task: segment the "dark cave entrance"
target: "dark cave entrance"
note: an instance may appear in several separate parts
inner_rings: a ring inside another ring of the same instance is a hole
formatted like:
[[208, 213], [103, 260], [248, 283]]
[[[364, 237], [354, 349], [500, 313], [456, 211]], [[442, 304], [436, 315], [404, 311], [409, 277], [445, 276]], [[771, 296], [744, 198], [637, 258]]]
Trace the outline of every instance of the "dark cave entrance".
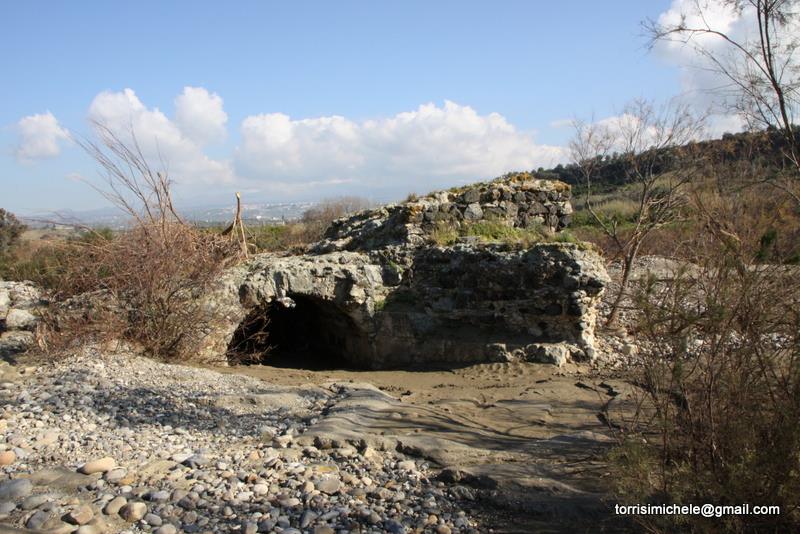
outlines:
[[317, 298], [300, 295], [290, 295], [294, 305], [288, 306], [278, 301], [269, 302], [252, 310], [239, 325], [228, 346], [229, 361], [262, 364], [278, 367], [315, 370], [350, 369], [359, 369], [357, 356], [364, 347], [365, 336], [352, 319], [334, 303]]

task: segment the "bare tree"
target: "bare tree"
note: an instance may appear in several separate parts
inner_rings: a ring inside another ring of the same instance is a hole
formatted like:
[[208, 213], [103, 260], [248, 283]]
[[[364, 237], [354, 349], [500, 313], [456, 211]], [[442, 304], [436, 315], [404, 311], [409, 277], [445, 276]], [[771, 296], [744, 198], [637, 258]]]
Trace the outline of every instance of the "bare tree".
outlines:
[[751, 128], [777, 128], [786, 140], [784, 153], [796, 172], [800, 170], [800, 140], [793, 124], [793, 113], [797, 112], [800, 101], [800, 65], [795, 54], [800, 42], [800, 7], [797, 0], [717, 0], [714, 4], [748, 20], [752, 19], [752, 25], [742, 37], [735, 35], [728, 29], [714, 23], [710, 14], [713, 5], [706, 0], [694, 0], [681, 15], [678, 23], [660, 23], [649, 19], [644, 25], [652, 46], [659, 42], [669, 41], [682, 43], [690, 47], [709, 62], [710, 68], [730, 83], [713, 90], [723, 95], [722, 104], [740, 114]]
[[[703, 118], [695, 116], [686, 105], [667, 104], [658, 108], [645, 100], [637, 100], [628, 105], [616, 121], [587, 123], [575, 121], [576, 134], [570, 145], [571, 157], [582, 175], [585, 185], [585, 208], [616, 248], [615, 258], [622, 260], [622, 274], [619, 291], [614, 300], [606, 325], [613, 326], [617, 320], [620, 306], [626, 291], [633, 266], [642, 245], [653, 230], [674, 220], [684, 199], [680, 191], [693, 175], [693, 168], [686, 159], [678, 169], [672, 168], [666, 173], [666, 159], [676, 157], [678, 148], [697, 138], [702, 130]], [[617, 178], [634, 193], [636, 208], [631, 224], [621, 225], [620, 219], [601, 214], [598, 210], [592, 194], [601, 167], [608, 159], [613, 150], [622, 161], [625, 175]]]

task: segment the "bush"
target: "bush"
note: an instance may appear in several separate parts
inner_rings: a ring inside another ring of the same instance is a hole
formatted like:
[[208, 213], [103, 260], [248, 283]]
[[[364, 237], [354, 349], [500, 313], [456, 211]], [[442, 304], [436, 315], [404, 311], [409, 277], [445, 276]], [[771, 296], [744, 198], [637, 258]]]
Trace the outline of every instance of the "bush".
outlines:
[[222, 268], [240, 258], [243, 253], [239, 243], [219, 233], [205, 231], [185, 223], [174, 209], [167, 174], [152, 171], [139, 149], [135, 137], [127, 144], [106, 127], [96, 124], [101, 145], [79, 140], [81, 145], [99, 164], [106, 173], [107, 187], [98, 189], [109, 201], [130, 215], [132, 222], [130, 229], [116, 234], [106, 230], [90, 231], [73, 240], [68, 240], [57, 249], [53, 271], [49, 273], [53, 297], [59, 301], [58, 312], [46, 318], [42, 334], [43, 344], [62, 346], [88, 338], [121, 339], [140, 347], [151, 356], [172, 360], [191, 358], [200, 346], [213, 318], [211, 311], [202, 302], [203, 293], [213, 284]]
[[22, 234], [25, 230], [26, 226], [20, 222], [14, 214], [4, 209], [0, 208], [0, 258], [10, 255], [14, 247], [18, 244]]
[[300, 221], [303, 225], [303, 238], [305, 243], [312, 243], [318, 241], [323, 237], [325, 232], [332, 222], [339, 218], [347, 216], [372, 207], [372, 203], [368, 200], [360, 197], [348, 196], [323, 200], [322, 202], [304, 212]]
[[57, 249], [58, 253], [46, 258], [56, 258], [55, 264], [39, 271], [61, 302], [90, 293], [98, 294], [106, 305], [102, 314], [79, 318], [93, 323], [77, 329], [74, 322], [57, 322], [51, 332], [52, 336], [81, 337], [83, 333], [103, 337], [117, 337], [139, 346], [149, 355], [166, 359], [183, 359], [194, 353], [202, 341], [203, 333], [211, 318], [200, 302], [200, 297], [212, 284], [222, 268], [236, 256], [236, 245], [220, 237], [177, 222], [155, 225], [138, 225], [111, 238], [98, 234], [67, 242]]
[[282, 225], [267, 225], [248, 228], [248, 240], [255, 248], [256, 252], [268, 252], [285, 251], [295, 249], [300, 249], [311, 243], [315, 240], [307, 228], [305, 223], [299, 222], [292, 222]]
[[750, 202], [751, 196], [726, 196], [723, 203], [710, 194], [696, 196], [695, 214], [702, 224], [682, 253], [692, 260], [669, 281], [646, 280], [636, 292], [636, 304], [642, 315], [636, 336], [650, 347], [641, 358], [634, 380], [642, 386], [640, 419], [633, 424], [612, 456], [619, 499], [631, 504], [645, 502], [732, 505], [780, 505], [781, 516], [734, 516], [710, 520], [695, 516], [641, 517], [642, 523], [652, 530], [741, 531], [797, 531], [800, 526], [800, 291], [795, 268], [776, 263], [762, 264], [765, 229], [771, 221], [740, 217], [745, 207], [735, 200]]

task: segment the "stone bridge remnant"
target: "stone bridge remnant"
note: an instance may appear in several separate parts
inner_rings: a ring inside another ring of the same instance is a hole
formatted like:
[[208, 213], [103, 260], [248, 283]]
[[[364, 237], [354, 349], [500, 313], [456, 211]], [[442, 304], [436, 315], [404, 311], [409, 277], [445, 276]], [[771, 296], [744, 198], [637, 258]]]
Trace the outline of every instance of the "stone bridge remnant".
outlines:
[[207, 360], [223, 354], [233, 361], [245, 354], [268, 360], [279, 354], [296, 359], [299, 368], [309, 364], [299, 360], [309, 358], [322, 367], [386, 368], [466, 365], [471, 363], [520, 359], [560, 364], [569, 359], [592, 359], [597, 304], [608, 279], [601, 257], [588, 246], [564, 242], [543, 242], [524, 247], [512, 242], [485, 242], [465, 237], [448, 246], [437, 246], [433, 236], [443, 226], [454, 228], [485, 221], [517, 228], [558, 232], [570, 223], [570, 186], [560, 182], [539, 180], [527, 173], [515, 173], [487, 182], [441, 192], [366, 211], [335, 221], [320, 242], [303, 255], [262, 254], [226, 273], [217, 291], [205, 300], [220, 318], [209, 333], [203, 355]]

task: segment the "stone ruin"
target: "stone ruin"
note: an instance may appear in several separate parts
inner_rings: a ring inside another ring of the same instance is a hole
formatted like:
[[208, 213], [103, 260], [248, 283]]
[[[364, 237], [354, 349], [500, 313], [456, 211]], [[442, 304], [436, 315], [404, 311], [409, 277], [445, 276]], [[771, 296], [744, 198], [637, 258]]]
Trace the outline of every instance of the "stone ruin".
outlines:
[[596, 307], [608, 279], [602, 260], [590, 247], [570, 243], [544, 242], [526, 248], [510, 243], [485, 243], [467, 237], [450, 246], [437, 246], [432, 236], [438, 225], [461, 225], [490, 220], [518, 228], [548, 228], [555, 233], [568, 225], [571, 211], [569, 185], [559, 182], [539, 180], [524, 172], [363, 212], [335, 221], [322, 240], [303, 255], [263, 254], [225, 273], [218, 290], [205, 301], [219, 319], [207, 333], [202, 359], [218, 362], [221, 354], [233, 363], [245, 357], [266, 363], [285, 355], [292, 366], [307, 367], [306, 356], [325, 367], [380, 368], [455, 366], [481, 362], [524, 360], [561, 364], [570, 359], [593, 359]]
[[34, 331], [39, 320], [39, 311], [47, 305], [47, 301], [43, 298], [39, 289], [29, 282], [16, 282], [0, 280], [0, 360], [13, 361], [15, 357], [34, 346], [35, 342], [35, 336]]

